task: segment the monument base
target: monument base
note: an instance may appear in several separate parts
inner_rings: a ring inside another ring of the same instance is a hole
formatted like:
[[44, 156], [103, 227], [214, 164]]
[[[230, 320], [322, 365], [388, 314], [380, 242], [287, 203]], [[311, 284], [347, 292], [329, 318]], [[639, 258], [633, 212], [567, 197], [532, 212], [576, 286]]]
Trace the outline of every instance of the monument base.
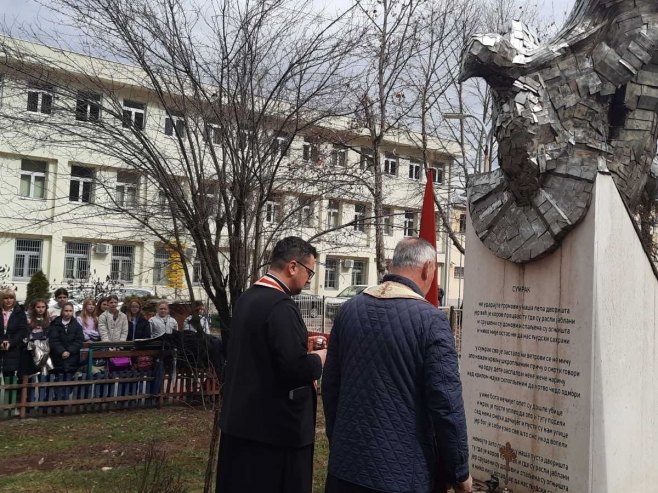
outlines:
[[543, 259], [520, 265], [496, 257], [479, 241], [472, 227], [468, 227], [461, 364], [468, 424], [472, 475], [480, 481], [495, 473], [514, 493], [555, 492], [597, 493], [623, 491], [658, 491], [658, 339], [657, 335], [658, 281], [610, 175], [599, 174], [596, 180], [593, 202], [584, 220], [563, 241], [560, 249]]

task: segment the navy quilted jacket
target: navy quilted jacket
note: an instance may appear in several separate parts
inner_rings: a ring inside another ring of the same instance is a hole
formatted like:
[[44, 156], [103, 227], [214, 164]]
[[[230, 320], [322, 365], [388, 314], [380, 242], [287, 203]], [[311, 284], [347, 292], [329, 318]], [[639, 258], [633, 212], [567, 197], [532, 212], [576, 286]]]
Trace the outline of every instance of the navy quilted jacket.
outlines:
[[[326, 420], [326, 429], [330, 444], [329, 474], [346, 481], [383, 492], [426, 493], [432, 489], [438, 452], [450, 482], [462, 481], [468, 478], [468, 445], [460, 379], [453, 335], [445, 315], [425, 301], [414, 299], [380, 299], [363, 293], [343, 305], [333, 327], [322, 383], [322, 394]], [[416, 284], [401, 276], [388, 275], [383, 280], [404, 283], [420, 294]]]

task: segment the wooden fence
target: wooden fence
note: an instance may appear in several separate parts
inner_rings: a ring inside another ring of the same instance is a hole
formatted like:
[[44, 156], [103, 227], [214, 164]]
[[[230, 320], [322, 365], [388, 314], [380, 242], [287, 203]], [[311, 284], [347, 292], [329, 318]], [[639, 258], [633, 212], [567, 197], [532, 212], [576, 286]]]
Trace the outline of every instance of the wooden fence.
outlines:
[[[129, 356], [135, 360], [140, 356], [151, 356], [154, 361], [153, 367], [145, 371], [132, 370], [92, 373], [89, 366], [88, 371], [72, 374], [25, 376], [19, 380], [13, 376], [0, 378], [0, 419], [33, 417], [58, 414], [98, 412], [116, 409], [154, 407], [180, 402], [215, 405], [220, 396], [220, 383], [214, 372], [203, 370], [176, 372], [176, 352], [169, 350], [135, 349], [128, 351], [97, 350], [92, 348], [93, 359], [121, 356]], [[166, 360], [173, 364], [165, 365]]]

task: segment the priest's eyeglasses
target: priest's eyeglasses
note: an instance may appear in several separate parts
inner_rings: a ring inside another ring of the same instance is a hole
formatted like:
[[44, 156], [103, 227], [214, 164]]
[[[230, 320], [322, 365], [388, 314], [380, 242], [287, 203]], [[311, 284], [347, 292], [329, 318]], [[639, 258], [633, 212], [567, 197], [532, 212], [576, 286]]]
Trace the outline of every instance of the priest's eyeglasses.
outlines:
[[296, 262], [297, 263], [306, 269], [308, 276], [308, 281], [309, 281], [314, 277], [315, 273], [315, 271], [311, 269], [299, 260], [295, 260]]

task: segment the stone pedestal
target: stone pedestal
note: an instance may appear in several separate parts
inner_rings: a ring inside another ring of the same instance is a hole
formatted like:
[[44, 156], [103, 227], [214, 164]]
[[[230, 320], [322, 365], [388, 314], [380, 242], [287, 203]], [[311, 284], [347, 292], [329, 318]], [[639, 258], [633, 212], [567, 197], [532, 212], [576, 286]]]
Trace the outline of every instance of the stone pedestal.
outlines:
[[598, 174], [593, 201], [584, 221], [569, 234], [554, 254], [522, 266], [496, 257], [478, 240], [470, 226], [467, 230], [463, 334], [461, 353], [461, 368], [468, 421], [472, 475], [482, 481], [494, 473], [516, 493], [552, 492], [598, 493], [624, 491], [658, 491], [658, 481], [658, 282], [610, 175]]

